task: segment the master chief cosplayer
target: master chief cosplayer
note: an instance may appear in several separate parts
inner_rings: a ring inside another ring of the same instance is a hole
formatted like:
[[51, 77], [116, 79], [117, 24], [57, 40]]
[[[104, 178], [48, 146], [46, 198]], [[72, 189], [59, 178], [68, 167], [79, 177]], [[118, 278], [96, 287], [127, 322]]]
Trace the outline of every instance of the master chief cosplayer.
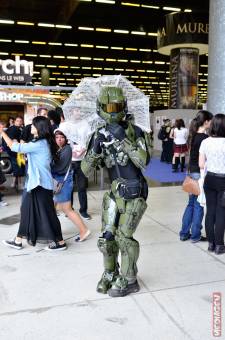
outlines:
[[[127, 104], [121, 88], [117, 87], [106, 86], [101, 89], [97, 102], [97, 113], [106, 123], [98, 127], [91, 139], [86, 156], [81, 165], [82, 170], [87, 177], [93, 167], [107, 167], [112, 189], [104, 195], [102, 207], [102, 235], [98, 240], [98, 248], [102, 252], [104, 261], [104, 272], [97, 286], [97, 291], [104, 294], [107, 293], [112, 297], [121, 297], [131, 293], [139, 291], [140, 288], [137, 280], [137, 262], [139, 255], [139, 242], [132, 237], [147, 207], [146, 201], [148, 194], [148, 187], [142, 173], [149, 160], [147, 140], [143, 131], [138, 127], [132, 124], [131, 120], [127, 114]], [[119, 250], [121, 253], [121, 265], [119, 268], [118, 259]]]

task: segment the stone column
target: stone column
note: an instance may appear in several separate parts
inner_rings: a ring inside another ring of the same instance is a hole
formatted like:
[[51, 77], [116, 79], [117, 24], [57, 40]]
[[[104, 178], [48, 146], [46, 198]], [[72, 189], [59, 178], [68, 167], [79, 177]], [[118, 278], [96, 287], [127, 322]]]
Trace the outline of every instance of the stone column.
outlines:
[[209, 45], [208, 68], [208, 102], [207, 109], [214, 114], [221, 113], [225, 113], [225, 0], [210, 0], [209, 25]]

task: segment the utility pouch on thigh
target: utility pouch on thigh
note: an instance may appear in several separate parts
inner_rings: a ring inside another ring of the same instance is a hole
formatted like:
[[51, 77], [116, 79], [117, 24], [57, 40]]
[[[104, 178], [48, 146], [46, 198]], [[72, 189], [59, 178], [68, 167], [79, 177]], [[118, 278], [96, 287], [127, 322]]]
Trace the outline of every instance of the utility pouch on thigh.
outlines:
[[223, 191], [220, 199], [220, 205], [225, 208], [225, 191]]
[[141, 191], [141, 183], [139, 179], [122, 179], [124, 180], [120, 182], [118, 186], [119, 196], [125, 199], [134, 199], [140, 197]]
[[115, 182], [114, 186], [114, 190], [118, 196], [126, 200], [130, 199], [134, 199], [140, 197], [141, 193], [142, 185], [140, 179], [127, 179], [119, 178], [114, 181], [113, 180], [112, 187], [114, 182]]

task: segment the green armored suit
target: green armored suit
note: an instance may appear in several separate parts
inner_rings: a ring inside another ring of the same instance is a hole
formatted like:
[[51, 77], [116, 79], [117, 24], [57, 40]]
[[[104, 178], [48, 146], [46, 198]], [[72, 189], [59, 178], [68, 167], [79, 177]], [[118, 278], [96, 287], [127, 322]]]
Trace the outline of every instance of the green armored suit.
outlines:
[[[97, 291], [101, 293], [107, 293], [111, 296], [124, 296], [132, 292], [136, 292], [140, 289], [136, 278], [137, 272], [137, 262], [139, 254], [139, 243], [132, 237], [147, 207], [146, 201], [148, 193], [148, 187], [142, 173], [149, 160], [147, 137], [140, 128], [136, 126], [128, 119], [126, 102], [121, 88], [115, 87], [103, 87], [99, 96], [97, 104], [98, 110], [98, 114], [105, 120], [105, 124], [99, 127], [93, 136], [88, 148], [87, 154], [81, 165], [82, 170], [87, 176], [93, 167], [104, 166], [107, 168], [111, 184], [111, 191], [104, 194], [102, 209], [102, 235], [98, 240], [98, 244], [99, 250], [103, 253], [104, 263], [104, 271], [102, 277], [97, 286]], [[119, 250], [121, 253], [121, 267], [119, 272], [118, 256]]]

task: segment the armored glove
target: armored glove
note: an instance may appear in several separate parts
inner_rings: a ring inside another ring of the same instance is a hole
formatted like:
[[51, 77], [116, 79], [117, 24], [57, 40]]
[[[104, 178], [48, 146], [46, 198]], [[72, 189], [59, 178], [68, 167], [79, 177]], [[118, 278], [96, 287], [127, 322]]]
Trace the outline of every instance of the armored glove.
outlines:
[[106, 139], [104, 135], [102, 134], [100, 134], [95, 138], [94, 143], [93, 149], [95, 153], [100, 154], [102, 151], [102, 143], [106, 141]]
[[108, 131], [117, 139], [121, 141], [125, 139], [126, 135], [125, 134], [125, 129], [124, 131], [123, 127], [116, 123], [112, 123], [107, 126]]

